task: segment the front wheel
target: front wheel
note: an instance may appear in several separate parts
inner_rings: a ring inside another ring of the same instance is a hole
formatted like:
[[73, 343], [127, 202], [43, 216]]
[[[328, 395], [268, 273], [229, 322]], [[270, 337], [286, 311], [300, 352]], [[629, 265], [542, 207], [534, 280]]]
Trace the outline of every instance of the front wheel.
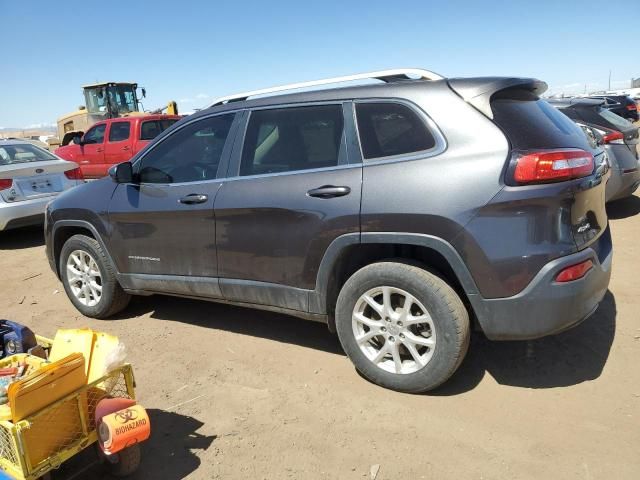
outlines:
[[338, 297], [336, 308], [336, 326], [338, 335], [343, 348], [358, 370], [367, 378], [378, 385], [402, 392], [419, 393], [433, 389], [445, 382], [455, 371], [462, 361], [468, 348], [470, 336], [468, 314], [459, 296], [444, 280], [420, 267], [397, 262], [381, 262], [364, 267], [347, 280]]
[[130, 295], [123, 291], [117, 280], [114, 270], [100, 244], [94, 239], [84, 235], [74, 235], [65, 242], [61, 251], [59, 267], [63, 284], [67, 295], [74, 305], [83, 315], [94, 318], [106, 318], [124, 309], [130, 301]]

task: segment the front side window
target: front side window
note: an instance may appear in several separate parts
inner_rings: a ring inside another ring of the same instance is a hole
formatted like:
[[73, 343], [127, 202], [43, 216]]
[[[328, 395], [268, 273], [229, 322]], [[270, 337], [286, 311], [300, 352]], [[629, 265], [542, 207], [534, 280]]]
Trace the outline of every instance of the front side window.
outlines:
[[338, 166], [340, 148], [343, 132], [343, 117], [341, 105], [321, 105], [302, 107], [252, 111], [247, 130], [242, 155], [240, 171], [241, 176], [275, 173]]
[[104, 142], [104, 138], [106, 126], [106, 124], [102, 124], [92, 128], [85, 134], [84, 139], [84, 143], [91, 144], [100, 144]]
[[364, 158], [368, 159], [386, 157], [423, 151], [433, 148], [436, 143], [434, 138], [427, 128], [425, 124], [412, 109], [402, 104], [385, 102], [378, 103], [356, 103], [356, 109], [358, 129]]
[[138, 167], [139, 181], [143, 183], [176, 183], [200, 181], [215, 179], [225, 143], [227, 139], [235, 114], [226, 114], [197, 121], [180, 129], [166, 138], [142, 158]]
[[161, 132], [165, 130], [178, 121], [178, 119], [165, 119], [163, 120], [152, 120], [143, 122], [141, 126], [140, 140], [150, 140], [158, 136]]
[[114, 142], [123, 141], [128, 139], [130, 135], [130, 122], [115, 122], [111, 124], [109, 135], [109, 142]]

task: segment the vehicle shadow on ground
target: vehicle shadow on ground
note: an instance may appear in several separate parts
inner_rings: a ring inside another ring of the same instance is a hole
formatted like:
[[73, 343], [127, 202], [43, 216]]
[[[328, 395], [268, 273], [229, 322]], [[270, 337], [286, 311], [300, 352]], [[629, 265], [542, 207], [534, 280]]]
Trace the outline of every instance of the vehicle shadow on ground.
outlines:
[[16, 250], [41, 246], [45, 244], [43, 226], [36, 226], [34, 227], [28, 227], [0, 232], [0, 251], [7, 250]]
[[157, 295], [149, 297], [134, 297], [130, 306], [125, 311], [109, 320], [123, 320], [151, 312], [151, 318], [162, 320], [176, 321], [208, 328], [223, 330], [244, 335], [248, 335], [319, 350], [338, 355], [345, 355], [336, 336], [330, 333], [326, 324], [301, 319], [276, 313], [209, 302]]
[[560, 334], [530, 341], [492, 342], [479, 333], [473, 335], [468, 355], [459, 369], [449, 381], [439, 388], [428, 394], [442, 396], [457, 395], [473, 389], [488, 372], [499, 384], [527, 388], [548, 388], [569, 386], [598, 378], [601, 374], [609, 354], [615, 333], [616, 325], [616, 303], [613, 295], [609, 290], [598, 309], [593, 315], [579, 326]]
[[[152, 433], [151, 437], [142, 444], [142, 458], [140, 466], [136, 473], [126, 478], [133, 480], [152, 479], [180, 480], [198, 469], [202, 460], [195, 454], [207, 450], [215, 440], [217, 436], [206, 436], [196, 433], [205, 424], [191, 417], [156, 409], [149, 409]], [[89, 448], [67, 462], [53, 475], [53, 480], [81, 480], [110, 479], [115, 478], [107, 472], [104, 465], [100, 464], [94, 448]]]
[[634, 196], [630, 196], [630, 197], [612, 202], [606, 205], [607, 214], [609, 218], [614, 220], [626, 218], [637, 215], [640, 211], [640, 197]]

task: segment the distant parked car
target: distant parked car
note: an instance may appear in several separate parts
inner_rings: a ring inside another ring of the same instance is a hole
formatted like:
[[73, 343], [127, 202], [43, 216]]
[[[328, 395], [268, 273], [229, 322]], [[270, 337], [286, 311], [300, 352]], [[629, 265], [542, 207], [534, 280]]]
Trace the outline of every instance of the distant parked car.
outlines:
[[42, 223], [46, 204], [54, 197], [60, 193], [84, 182], [78, 164], [60, 159], [51, 153], [27, 141], [15, 140], [0, 140], [0, 231], [35, 224]]
[[80, 166], [84, 177], [88, 179], [105, 177], [110, 166], [129, 160], [159, 134], [178, 121], [182, 117], [174, 115], [145, 115], [111, 119], [96, 123], [83, 135], [77, 136], [74, 142], [56, 149], [55, 153], [64, 159], [77, 162]]
[[603, 99], [575, 98], [571, 99], [551, 100], [549, 102], [577, 123], [589, 127], [594, 138], [604, 146], [610, 161], [612, 173], [606, 188], [606, 202], [627, 197], [633, 194], [640, 184], [640, 169], [638, 149], [639, 137], [638, 128], [628, 121], [606, 109]]
[[636, 101], [628, 95], [609, 95], [603, 94], [601, 95], [592, 95], [587, 98], [600, 99], [604, 100], [604, 108], [630, 121], [635, 122], [639, 120], [639, 116]]

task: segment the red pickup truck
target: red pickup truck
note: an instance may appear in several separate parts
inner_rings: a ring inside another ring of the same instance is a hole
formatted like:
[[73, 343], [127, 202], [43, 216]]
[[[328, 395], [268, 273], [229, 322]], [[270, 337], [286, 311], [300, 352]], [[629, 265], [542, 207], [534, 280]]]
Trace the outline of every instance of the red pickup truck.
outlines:
[[80, 138], [73, 143], [57, 148], [54, 153], [64, 159], [75, 162], [79, 165], [85, 179], [93, 179], [106, 176], [108, 170], [112, 165], [127, 161], [150, 142], [155, 137], [182, 117], [175, 115], [143, 115], [110, 119], [96, 123]]

